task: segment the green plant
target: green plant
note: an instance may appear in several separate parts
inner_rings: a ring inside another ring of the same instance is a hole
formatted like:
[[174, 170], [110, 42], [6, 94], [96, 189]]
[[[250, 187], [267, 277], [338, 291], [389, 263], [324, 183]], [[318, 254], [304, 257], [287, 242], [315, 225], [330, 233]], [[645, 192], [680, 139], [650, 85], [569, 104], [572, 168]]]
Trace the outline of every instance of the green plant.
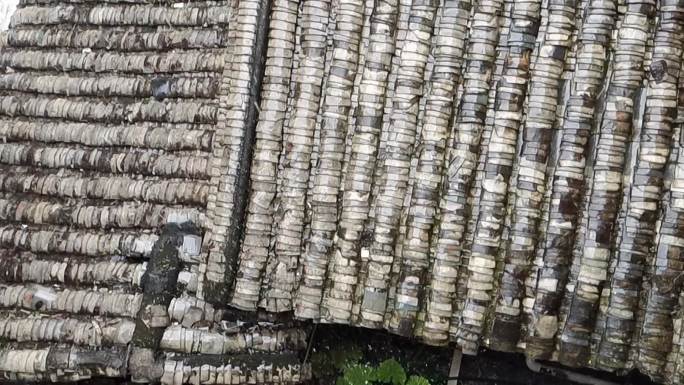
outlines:
[[336, 385], [377, 385], [381, 384], [396, 385], [430, 385], [429, 381], [423, 377], [413, 375], [407, 379], [406, 373], [402, 366], [394, 359], [382, 361], [376, 368], [366, 364], [360, 364], [356, 363], [345, 367], [342, 374], [336, 381]]

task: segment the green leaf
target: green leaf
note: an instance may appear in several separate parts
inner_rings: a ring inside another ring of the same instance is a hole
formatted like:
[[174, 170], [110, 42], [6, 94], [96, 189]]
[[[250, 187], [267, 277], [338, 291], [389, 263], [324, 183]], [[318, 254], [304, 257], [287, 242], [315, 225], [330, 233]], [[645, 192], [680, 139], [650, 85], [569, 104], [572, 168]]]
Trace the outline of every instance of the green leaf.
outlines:
[[430, 385], [430, 383], [426, 378], [419, 376], [415, 375], [410, 377], [406, 383], [406, 385]]
[[368, 385], [372, 383], [375, 379], [375, 369], [364, 365], [355, 365], [349, 367], [345, 369], [343, 378], [345, 382], [344, 381], [343, 385]]
[[335, 385], [352, 385], [348, 383], [345, 377], [338, 377], [335, 383]]
[[404, 385], [406, 378], [406, 374], [404, 370], [400, 364], [396, 360], [392, 359], [389, 359], [382, 362], [377, 369], [377, 380], [383, 383], [386, 383], [394, 385]]

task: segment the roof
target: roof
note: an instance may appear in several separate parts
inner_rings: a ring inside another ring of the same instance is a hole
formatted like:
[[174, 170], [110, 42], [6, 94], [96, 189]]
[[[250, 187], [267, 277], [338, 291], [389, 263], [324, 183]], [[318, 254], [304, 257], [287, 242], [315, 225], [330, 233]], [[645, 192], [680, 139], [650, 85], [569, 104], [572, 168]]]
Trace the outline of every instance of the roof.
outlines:
[[[6, 313], [9, 346], [0, 356], [0, 371], [5, 377], [64, 380], [93, 376], [131, 376], [135, 381], [292, 383], [311, 375], [296, 353], [307, 338], [294, 318], [380, 329], [435, 345], [450, 345], [474, 355], [482, 348], [525, 353], [528, 357], [622, 373], [635, 368], [664, 383], [682, 383], [682, 251], [684, 236], [679, 230], [683, 91], [684, 5], [681, 1], [581, 0], [416, 0], [410, 1], [246, 0], [151, 4], [141, 0], [22, 0], [1, 42], [0, 65], [0, 163], [0, 246], [6, 256], [0, 264], [0, 304]], [[65, 317], [64, 323], [36, 321], [30, 332], [16, 317]], [[65, 328], [80, 330], [72, 336], [55, 332]], [[85, 322], [99, 324], [96, 333]]]
[[226, 255], [237, 270], [230, 304], [244, 310], [292, 311], [299, 318], [386, 330], [437, 345], [449, 344], [473, 354], [481, 348], [518, 352], [576, 367], [590, 367], [623, 373], [635, 367], [658, 381], [681, 382], [681, 292], [679, 167], [683, 80], [681, 76], [684, 6], [680, 1], [472, 1], [466, 0], [306, 1], [299, 4], [298, 23], [293, 17], [296, 1], [274, 1], [251, 171], [251, 185], [245, 229], [239, 253]]
[[210, 210], [221, 173], [214, 170], [231, 131], [241, 128], [226, 123], [226, 117], [243, 107], [232, 99], [242, 78], [254, 69], [241, 67], [249, 53], [239, 44], [250, 44], [256, 35], [243, 27], [255, 21], [245, 16], [260, 2], [200, 1], [185, 2], [20, 0], [8, 30], [2, 33], [0, 52], [0, 203], [0, 377], [6, 380], [66, 382], [98, 377], [131, 378], [137, 382], [239, 384], [296, 384], [310, 376], [308, 366], [302, 364], [297, 353], [306, 347], [306, 329], [288, 320], [215, 308], [195, 295], [205, 257], [201, 244], [214, 219]]

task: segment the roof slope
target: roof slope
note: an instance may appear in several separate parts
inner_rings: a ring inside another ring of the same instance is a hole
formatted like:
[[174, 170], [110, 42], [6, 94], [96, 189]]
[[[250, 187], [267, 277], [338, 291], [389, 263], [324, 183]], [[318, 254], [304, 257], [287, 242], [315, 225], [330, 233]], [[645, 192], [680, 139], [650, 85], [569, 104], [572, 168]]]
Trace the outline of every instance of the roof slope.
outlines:
[[248, 59], [256, 33], [240, 29], [256, 20], [247, 17], [260, 2], [198, 1], [179, 3], [129, 0], [100, 2], [86, 1], [22, 0], [11, 20], [11, 28], [2, 34], [0, 57], [0, 247], [0, 377], [9, 380], [73, 381], [93, 377], [131, 377], [138, 382], [235, 384], [248, 383], [275, 384], [298, 383], [309, 375], [296, 353], [305, 347], [305, 329], [291, 323], [217, 309], [194, 297], [208, 253], [201, 251], [205, 233], [218, 224], [212, 205], [231, 211], [216, 194], [223, 188], [223, 174], [239, 167], [241, 158], [231, 167], [223, 167], [224, 153], [249, 158], [240, 151], [246, 124], [238, 115], [248, 103], [236, 98], [239, 84], [254, 71]]
[[533, 357], [621, 372], [636, 367], [656, 379], [681, 382], [681, 275], [678, 186], [683, 77], [681, 73], [684, 24], [684, 5], [679, 1], [545, 1], [463, 0], [303, 1], [295, 18], [296, 1], [275, 0], [272, 10], [244, 236], [236, 259], [229, 260], [237, 267], [230, 304], [243, 310], [293, 311], [298, 318], [384, 329], [433, 344], [452, 344], [473, 354], [482, 346], [504, 351], [522, 351]]

